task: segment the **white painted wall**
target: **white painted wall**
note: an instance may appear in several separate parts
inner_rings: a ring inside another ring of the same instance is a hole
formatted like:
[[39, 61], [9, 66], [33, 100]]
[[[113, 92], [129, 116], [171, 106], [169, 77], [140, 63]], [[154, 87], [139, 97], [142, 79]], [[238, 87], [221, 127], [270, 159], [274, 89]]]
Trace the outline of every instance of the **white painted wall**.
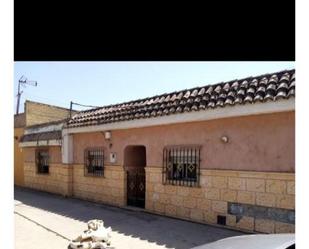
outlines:
[[73, 136], [68, 134], [64, 134], [66, 135], [63, 135], [62, 154], [62, 163], [67, 164], [73, 163]]
[[61, 146], [61, 140], [41, 140], [37, 141], [32, 141], [19, 143], [19, 147], [29, 147], [46, 146]]
[[59, 123], [61, 124], [54, 124], [41, 127], [35, 127], [31, 128], [31, 127], [26, 128], [24, 133], [25, 135], [30, 134], [40, 133], [45, 132], [57, 131], [62, 130], [63, 126], [63, 123]]

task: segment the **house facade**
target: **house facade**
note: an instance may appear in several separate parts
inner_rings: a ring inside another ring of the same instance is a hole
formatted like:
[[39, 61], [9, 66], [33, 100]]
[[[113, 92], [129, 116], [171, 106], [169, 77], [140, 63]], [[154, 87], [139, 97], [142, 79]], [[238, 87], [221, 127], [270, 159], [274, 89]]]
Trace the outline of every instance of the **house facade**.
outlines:
[[25, 172], [25, 185], [29, 187], [121, 207], [129, 205], [142, 208], [146, 211], [178, 218], [253, 232], [273, 233], [294, 232], [295, 226], [295, 70], [286, 71], [185, 90], [77, 113], [69, 121], [58, 124], [44, 124], [34, 129], [27, 129], [20, 144], [25, 152], [24, 166]]
[[[24, 186], [24, 154], [22, 148], [19, 147], [19, 142], [20, 138], [24, 135], [25, 129], [27, 127], [43, 123], [62, 120], [70, 117], [70, 110], [65, 108], [60, 107], [46, 104], [32, 101], [26, 100], [24, 107], [24, 113], [14, 115], [14, 184], [18, 186]], [[71, 112], [75, 114], [75, 111]]]

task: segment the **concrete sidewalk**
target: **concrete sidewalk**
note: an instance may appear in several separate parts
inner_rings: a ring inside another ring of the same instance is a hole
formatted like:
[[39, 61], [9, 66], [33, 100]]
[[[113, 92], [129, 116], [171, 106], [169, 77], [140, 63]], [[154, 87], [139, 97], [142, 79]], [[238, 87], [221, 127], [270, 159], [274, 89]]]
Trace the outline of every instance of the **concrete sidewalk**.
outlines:
[[182, 249], [186, 249], [223, 238], [231, 236], [243, 235], [243, 233], [226, 229], [174, 219], [142, 212], [129, 210], [92, 203], [75, 199], [67, 198], [42, 192], [25, 189], [15, 187], [15, 235], [16, 249], [37, 249], [46, 248], [50, 249], [67, 248], [68, 240], [74, 239], [78, 235], [87, 228], [86, 222], [91, 219], [102, 219], [105, 223], [106, 227], [111, 226], [112, 230], [112, 247], [119, 249], [171, 248]]
[[[67, 248], [68, 242], [66, 239], [62, 238], [51, 232], [37, 225], [25, 218], [15, 214], [15, 248], [21, 249], [25, 248], [29, 249], [50, 248]], [[48, 244], [48, 247], [45, 245]]]

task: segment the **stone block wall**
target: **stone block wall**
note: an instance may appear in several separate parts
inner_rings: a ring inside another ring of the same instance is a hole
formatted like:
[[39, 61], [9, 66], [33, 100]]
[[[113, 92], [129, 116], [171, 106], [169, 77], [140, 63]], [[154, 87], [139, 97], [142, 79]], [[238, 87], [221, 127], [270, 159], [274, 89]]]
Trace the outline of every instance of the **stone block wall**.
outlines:
[[104, 203], [117, 206], [122, 206], [126, 205], [126, 177], [125, 172], [123, 167], [119, 166], [104, 166], [104, 176], [85, 176], [84, 171], [84, 164], [75, 164], [72, 166], [73, 172], [73, 196], [83, 199], [88, 200]]
[[49, 152], [49, 174], [38, 174], [35, 161], [35, 152], [36, 148], [32, 147], [23, 148], [24, 160], [23, 166], [24, 172], [24, 186], [30, 188], [36, 189], [52, 193], [60, 194], [66, 196], [71, 195], [72, 169], [70, 165], [66, 165], [61, 163], [61, 150], [60, 146], [51, 146], [47, 147]]
[[212, 224], [218, 224], [218, 216], [223, 216], [225, 220], [225, 225], [231, 228], [247, 231], [266, 233], [283, 233], [295, 231], [295, 173], [277, 173], [245, 171], [217, 170], [201, 170], [200, 187], [190, 187], [167, 185], [162, 184], [162, 167], [146, 167], [146, 209], [152, 212], [173, 217], [205, 223]]
[[36, 166], [34, 162], [24, 162], [24, 186], [27, 187], [52, 193], [60, 194], [64, 196], [71, 196], [71, 177], [72, 179], [71, 168], [67, 165], [56, 163], [51, 163], [49, 166], [49, 174], [38, 174], [36, 170]]
[[26, 100], [25, 105], [26, 126], [29, 126], [48, 122], [60, 120], [64, 119], [69, 117], [70, 111], [69, 109], [64, 108], [36, 102], [31, 101], [27, 101]]
[[[230, 228], [246, 231], [264, 233], [282, 233], [295, 232], [295, 173], [277, 173], [245, 171], [215, 170], [201, 170], [200, 187], [190, 187], [167, 185], [162, 184], [162, 169], [158, 167], [148, 167], [146, 169], [146, 210], [158, 214], [204, 223], [218, 225], [224, 225]], [[103, 177], [85, 176], [83, 164], [66, 165], [59, 163], [50, 163], [49, 174], [36, 174], [35, 162], [25, 162], [24, 166], [25, 176], [25, 186], [31, 188], [67, 196], [72, 196], [83, 199], [118, 206], [126, 206], [126, 174], [124, 168], [120, 166], [105, 166]], [[218, 219], [224, 217], [224, 224], [218, 223]]]

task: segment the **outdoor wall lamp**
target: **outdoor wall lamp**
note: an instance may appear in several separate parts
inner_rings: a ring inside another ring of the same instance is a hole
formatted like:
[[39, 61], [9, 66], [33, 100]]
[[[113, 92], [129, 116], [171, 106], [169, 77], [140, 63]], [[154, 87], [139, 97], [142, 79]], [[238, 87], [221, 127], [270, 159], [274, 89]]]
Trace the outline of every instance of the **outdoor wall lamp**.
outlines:
[[105, 131], [104, 134], [106, 140], [110, 140], [111, 138], [111, 132], [109, 131]]
[[223, 143], [228, 143], [229, 139], [227, 136], [223, 136], [222, 135], [221, 140]]
[[110, 142], [109, 144], [109, 148], [112, 148], [111, 137], [111, 131], [105, 131], [104, 134], [105, 139]]

